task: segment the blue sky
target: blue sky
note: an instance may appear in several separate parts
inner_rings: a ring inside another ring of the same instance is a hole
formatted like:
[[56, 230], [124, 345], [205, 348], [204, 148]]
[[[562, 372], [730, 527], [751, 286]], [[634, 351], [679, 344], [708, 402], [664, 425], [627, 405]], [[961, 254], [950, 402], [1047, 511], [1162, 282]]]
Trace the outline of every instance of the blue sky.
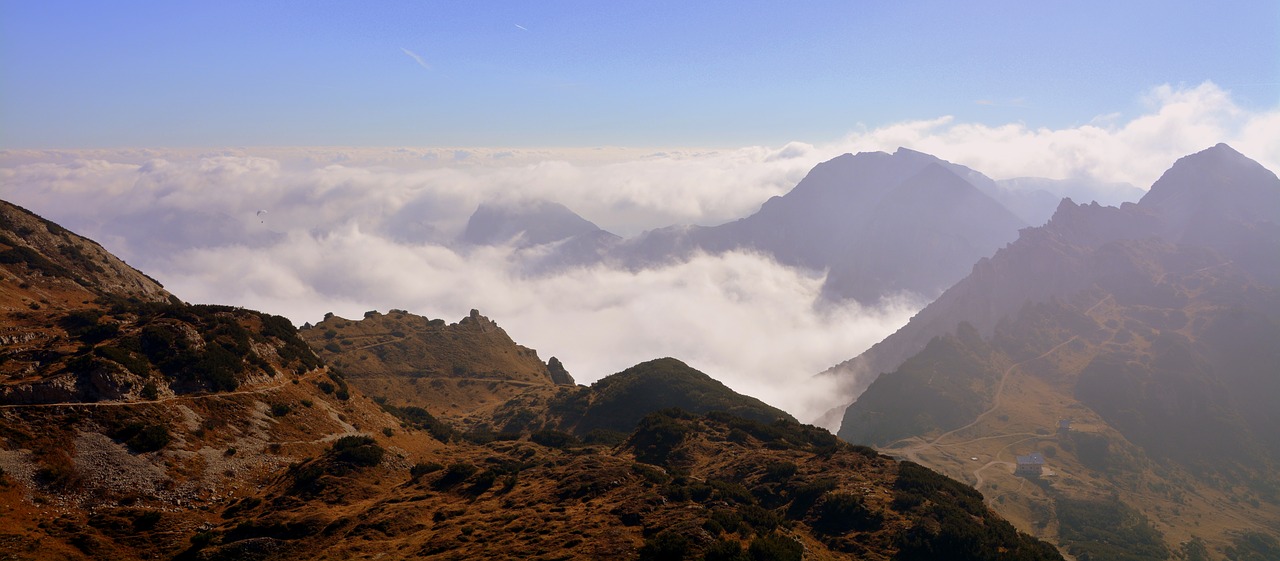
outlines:
[[1193, 85], [1212, 80], [1247, 110], [1280, 107], [1280, 2], [1120, 2], [411, 2], [84, 2], [0, 0], [0, 148], [47, 148], [336, 145], [371, 146], [735, 146], [835, 139], [859, 127], [951, 115], [964, 122], [1052, 127], [1077, 126], [1105, 113], [1137, 114], [1143, 93], [1160, 84]]

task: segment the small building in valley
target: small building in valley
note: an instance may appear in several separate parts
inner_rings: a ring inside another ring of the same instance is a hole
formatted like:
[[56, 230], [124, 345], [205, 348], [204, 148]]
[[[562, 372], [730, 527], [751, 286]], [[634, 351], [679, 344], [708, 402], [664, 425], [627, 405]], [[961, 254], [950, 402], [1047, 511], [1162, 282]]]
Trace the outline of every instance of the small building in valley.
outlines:
[[1027, 455], [1018, 455], [1016, 458], [1016, 465], [1014, 475], [1023, 477], [1037, 478], [1041, 476], [1045, 461], [1044, 456], [1037, 451]]

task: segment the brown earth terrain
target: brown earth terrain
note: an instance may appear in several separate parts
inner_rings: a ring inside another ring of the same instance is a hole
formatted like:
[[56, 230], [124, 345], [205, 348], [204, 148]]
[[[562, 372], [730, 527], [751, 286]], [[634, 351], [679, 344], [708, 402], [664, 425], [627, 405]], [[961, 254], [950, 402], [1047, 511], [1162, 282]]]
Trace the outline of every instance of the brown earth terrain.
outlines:
[[[993, 513], [972, 489], [912, 463], [900, 463], [795, 420], [670, 358], [649, 361], [586, 387], [574, 385], [557, 361], [545, 364], [477, 313], [450, 327], [402, 312], [369, 315], [360, 323], [331, 317], [305, 334], [336, 345], [331, 368], [284, 318], [234, 307], [185, 305], [141, 274], [97, 253], [97, 245], [13, 207], [5, 206], [0, 241], [0, 460], [0, 559], [471, 559], [479, 557], [554, 559], [931, 559], [961, 551], [963, 559], [1060, 559], [1054, 548], [1020, 533]], [[390, 379], [386, 394], [366, 398], [361, 377]], [[411, 398], [390, 390], [414, 385], [424, 387]], [[432, 393], [437, 378], [453, 389]]]

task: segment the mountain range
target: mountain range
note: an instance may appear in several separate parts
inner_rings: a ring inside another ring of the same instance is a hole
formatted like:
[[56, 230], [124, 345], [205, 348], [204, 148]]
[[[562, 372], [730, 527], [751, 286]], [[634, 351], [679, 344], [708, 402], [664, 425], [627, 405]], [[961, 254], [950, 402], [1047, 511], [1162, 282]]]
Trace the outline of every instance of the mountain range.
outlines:
[[99, 246], [25, 210], [0, 201], [0, 527], [0, 550], [17, 559], [116, 559], [471, 558], [475, 557], [697, 559], [1061, 559], [1052, 542], [1075, 559], [1267, 560], [1280, 555], [1280, 420], [1273, 405], [1280, 396], [1280, 178], [1226, 145], [1179, 159], [1138, 202], [1109, 206], [1062, 200], [1042, 226], [1026, 227], [1045, 202], [1025, 187], [1088, 189], [1088, 185], [1025, 179], [1015, 186], [911, 150], [841, 156], [816, 167], [792, 192], [768, 201], [757, 214], [721, 226], [667, 228], [624, 241], [556, 204], [486, 205], [468, 223], [464, 245], [504, 244], [546, 269], [610, 261], [640, 268], [702, 252], [756, 250], [791, 266], [828, 271], [824, 297], [872, 302], [897, 292], [942, 293], [896, 334], [827, 372], [851, 392], [838, 435], [809, 426], [670, 357], [646, 361], [584, 387], [555, 356], [544, 360], [476, 310], [454, 324], [396, 309], [349, 319], [330, 314], [297, 330], [286, 318], [231, 306], [189, 305]]
[[867, 447], [850, 445], [670, 358], [647, 361], [588, 386], [576, 386], [564, 365], [517, 344], [478, 311], [452, 324], [395, 310], [350, 320], [331, 315], [298, 331], [286, 318], [231, 306], [187, 304], [91, 242], [8, 202], [0, 204], [0, 540], [5, 559], [231, 559], [606, 558], [768, 560], [815, 558], [904, 559], [1061, 560], [1054, 547], [1020, 532], [989, 509], [974, 490], [912, 462], [898, 462]]
[[678, 225], [647, 231], [628, 240], [609, 233], [555, 202], [534, 201], [518, 204], [483, 204], [472, 215], [460, 240], [464, 246], [509, 244], [526, 252], [534, 273], [602, 262], [637, 269], [684, 260], [699, 252], [715, 254], [735, 250], [761, 253], [784, 265], [827, 273], [821, 299], [828, 301], [852, 300], [872, 306], [884, 298], [902, 295], [931, 299], [965, 275], [972, 263], [1015, 239], [1020, 228], [1044, 222], [1064, 194], [1084, 195], [1115, 204], [1141, 193], [1130, 186], [1104, 184], [1088, 180], [1055, 180], [1026, 178], [997, 182], [969, 168], [902, 147], [893, 153], [873, 152], [843, 155], [817, 165], [789, 193], [769, 199], [752, 215], [717, 226]]
[[[916, 461], [975, 484], [1001, 512], [1029, 531], [1055, 539], [1079, 558], [1161, 559], [1199, 547], [1230, 555], [1237, 543], [1259, 534], [1273, 545], [1280, 530], [1280, 494], [1274, 478], [1280, 459], [1280, 420], [1273, 405], [1280, 397], [1280, 273], [1280, 178], [1228, 146], [1221, 144], [1178, 160], [1138, 202], [1109, 207], [1063, 201], [1046, 225], [1022, 230], [1017, 241], [974, 264], [971, 274], [949, 289], [897, 332], [854, 359], [823, 373], [870, 382], [843, 414], [839, 437]], [[1028, 487], [1010, 475], [1016, 455], [1050, 450], [1053, 476]], [[1074, 516], [1081, 509], [1124, 518], [1126, 535], [1099, 546], [1096, 530]]]

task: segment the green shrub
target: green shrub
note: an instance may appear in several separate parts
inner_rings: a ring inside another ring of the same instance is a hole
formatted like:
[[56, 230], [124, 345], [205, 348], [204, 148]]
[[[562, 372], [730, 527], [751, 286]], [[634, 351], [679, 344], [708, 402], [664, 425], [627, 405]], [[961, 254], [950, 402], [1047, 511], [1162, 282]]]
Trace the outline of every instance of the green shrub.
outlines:
[[758, 533], [766, 533], [771, 532], [779, 527], [782, 522], [782, 518], [776, 513], [772, 511], [756, 505], [740, 505], [737, 510], [741, 516], [744, 523], [748, 525]]
[[579, 440], [571, 434], [562, 431], [552, 430], [542, 430], [530, 434], [530, 440], [540, 445], [552, 448], [569, 448], [580, 444]]
[[1280, 541], [1270, 535], [1254, 531], [1243, 531], [1233, 541], [1233, 545], [1226, 548], [1227, 558], [1233, 561], [1263, 561], [1280, 559]]
[[477, 467], [469, 463], [461, 462], [449, 465], [445, 471], [436, 481], [432, 486], [439, 490], [443, 490], [451, 488], [463, 482], [479, 471]]
[[833, 493], [826, 496], [819, 510], [819, 517], [814, 526], [816, 530], [828, 534], [841, 534], [854, 530], [871, 530], [879, 527], [882, 522], [882, 516], [878, 513], [868, 509], [863, 498], [859, 496], [847, 493]]
[[707, 482], [714, 490], [717, 499], [732, 503], [743, 504], [754, 504], [756, 501], [750, 490], [741, 484], [717, 479], [709, 479]]
[[750, 561], [751, 559], [743, 549], [740, 543], [736, 541], [720, 539], [706, 548], [704, 555], [704, 561]]
[[732, 533], [737, 532], [742, 528], [743, 518], [741, 514], [734, 510], [723, 508], [718, 508], [711, 511], [709, 517], [709, 521], [713, 521], [725, 531]]
[[500, 474], [497, 470], [488, 469], [481, 472], [477, 475], [472, 483], [466, 490], [466, 494], [477, 496], [482, 494], [493, 486], [496, 482]]
[[1061, 497], [1055, 501], [1061, 537], [1068, 550], [1079, 559], [1103, 559], [1119, 561], [1152, 561], [1166, 559], [1169, 553], [1160, 534], [1142, 514], [1116, 499], [1102, 500], [1080, 500]]
[[457, 435], [456, 431], [448, 425], [440, 421], [423, 408], [415, 406], [398, 407], [384, 404], [379, 404], [383, 409], [405, 423], [418, 429], [426, 430], [436, 439], [442, 442], [448, 442]]
[[805, 483], [795, 488], [791, 493], [792, 501], [788, 508], [787, 517], [794, 519], [800, 519], [804, 517], [812, 506], [826, 493], [833, 490], [837, 487], [837, 480], [828, 477]]
[[334, 442], [331, 450], [336, 461], [355, 466], [369, 467], [379, 465], [386, 451], [377, 444], [373, 438], [366, 436], [358, 436], [354, 435], [340, 438]]
[[639, 559], [647, 561], [683, 561], [691, 550], [690, 540], [686, 536], [670, 531], [665, 531], [646, 539], [644, 544], [639, 551]]
[[758, 536], [754, 539], [748, 549], [748, 554], [753, 561], [801, 561], [803, 557], [803, 545], [788, 537], [773, 533]]
[[143, 453], [156, 451], [165, 447], [171, 440], [171, 436], [168, 430], [164, 425], [156, 424], [146, 424], [139, 422], [133, 422], [118, 430], [114, 435], [117, 440], [122, 441], [135, 453]]
[[788, 461], [772, 462], [766, 466], [766, 472], [765, 479], [768, 481], [785, 481], [794, 476], [798, 469], [795, 463]]
[[673, 451], [685, 438], [692, 430], [675, 417], [685, 415], [679, 412], [659, 412], [647, 416], [642, 419], [629, 440], [635, 449], [636, 457], [642, 462], [660, 465], [668, 462]]
[[123, 348], [110, 346], [102, 346], [94, 349], [95, 354], [102, 357], [115, 362], [123, 366], [132, 373], [139, 376], [147, 376], [150, 372], [150, 366], [147, 360]]

